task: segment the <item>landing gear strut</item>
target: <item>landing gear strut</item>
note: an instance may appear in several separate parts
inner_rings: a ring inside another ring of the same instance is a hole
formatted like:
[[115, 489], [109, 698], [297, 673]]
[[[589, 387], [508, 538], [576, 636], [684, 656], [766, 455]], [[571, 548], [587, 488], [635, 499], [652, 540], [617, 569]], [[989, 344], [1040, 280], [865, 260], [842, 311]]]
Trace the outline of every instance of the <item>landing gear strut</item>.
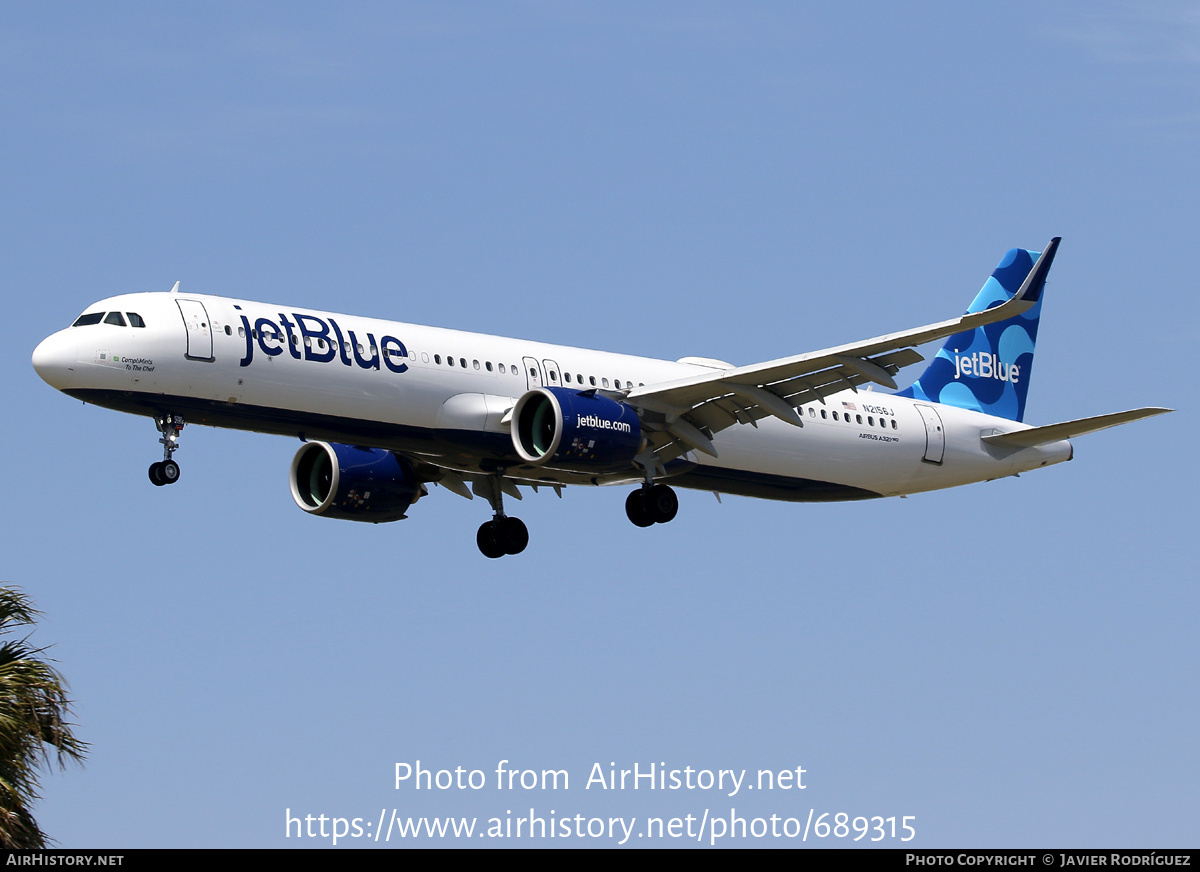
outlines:
[[149, 479], [154, 485], [159, 486], [176, 483], [180, 475], [179, 465], [172, 458], [173, 454], [178, 448], [179, 435], [184, 427], [185, 422], [182, 416], [167, 414], [155, 417], [155, 422], [162, 436], [159, 441], [164, 447], [164, 459], [151, 465], [148, 471]]
[[678, 499], [673, 489], [664, 484], [648, 484], [630, 493], [626, 501], [626, 512], [630, 522], [639, 527], [648, 527], [656, 523], [666, 523], [674, 519], [678, 510]]
[[484, 556], [493, 559], [508, 555], [520, 554], [526, 548], [529, 538], [527, 527], [519, 518], [506, 516], [503, 509], [503, 494], [500, 487], [499, 477], [489, 482], [489, 499], [494, 511], [493, 519], [481, 525], [477, 533], [477, 545]]

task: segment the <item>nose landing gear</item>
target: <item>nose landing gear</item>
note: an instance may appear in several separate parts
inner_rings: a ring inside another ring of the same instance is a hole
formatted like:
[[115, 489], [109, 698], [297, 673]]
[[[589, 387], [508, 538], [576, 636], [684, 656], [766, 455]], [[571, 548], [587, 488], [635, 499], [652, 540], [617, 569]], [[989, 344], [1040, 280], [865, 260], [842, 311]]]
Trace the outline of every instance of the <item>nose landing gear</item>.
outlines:
[[178, 480], [180, 473], [180, 469], [177, 463], [173, 461], [163, 461], [154, 463], [149, 467], [148, 474], [151, 482], [157, 486], [161, 486], [173, 483]]
[[148, 471], [149, 480], [156, 486], [161, 486], [175, 483], [180, 475], [180, 467], [172, 458], [173, 454], [178, 448], [179, 435], [184, 427], [185, 422], [182, 416], [167, 414], [155, 417], [155, 422], [162, 436], [159, 441], [164, 447], [164, 459], [151, 465]]

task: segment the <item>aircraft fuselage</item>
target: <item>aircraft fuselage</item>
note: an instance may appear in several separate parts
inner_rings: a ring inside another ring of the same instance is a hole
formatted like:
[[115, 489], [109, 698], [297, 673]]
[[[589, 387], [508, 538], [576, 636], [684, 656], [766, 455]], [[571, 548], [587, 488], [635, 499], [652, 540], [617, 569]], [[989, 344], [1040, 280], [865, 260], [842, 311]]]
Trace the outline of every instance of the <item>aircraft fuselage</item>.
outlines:
[[[171, 412], [196, 423], [392, 450], [438, 467], [470, 473], [503, 474], [521, 483], [606, 484], [641, 481], [637, 470], [596, 474], [527, 464], [516, 455], [506, 415], [525, 392], [543, 386], [620, 395], [632, 388], [712, 372], [713, 366], [668, 361], [204, 295], [147, 293], [116, 296], [89, 307], [88, 312], [122, 313], [121, 322], [70, 327], [47, 338], [33, 355], [39, 374], [53, 386], [86, 402], [148, 417]], [[694, 450], [668, 464], [662, 478], [683, 487], [783, 500], [818, 501], [902, 495], [1006, 476], [1070, 459], [1072, 450], [1067, 440], [1020, 449], [988, 445], [980, 436], [1023, 429], [1023, 424], [969, 410], [867, 390], [846, 390], [797, 407], [803, 428], [772, 417], [720, 431], [713, 436], [716, 458]], [[131, 327], [131, 312], [146, 325]]]

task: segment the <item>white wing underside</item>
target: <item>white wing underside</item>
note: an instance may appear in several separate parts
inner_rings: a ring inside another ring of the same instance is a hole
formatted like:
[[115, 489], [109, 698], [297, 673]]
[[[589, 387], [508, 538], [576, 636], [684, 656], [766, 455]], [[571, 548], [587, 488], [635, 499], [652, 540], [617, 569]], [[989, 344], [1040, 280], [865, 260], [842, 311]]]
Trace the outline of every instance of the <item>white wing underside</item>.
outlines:
[[1019, 292], [1013, 299], [1000, 306], [939, 323], [850, 344], [748, 366], [720, 370], [670, 382], [636, 388], [623, 393], [620, 398], [639, 410], [654, 460], [659, 466], [693, 449], [717, 456], [711, 438], [719, 431], [738, 423], [756, 426], [756, 421], [771, 415], [797, 426], [804, 426], [795, 408], [847, 389], [857, 391], [859, 386], [870, 381], [895, 390], [894, 376], [901, 368], [924, 360], [914, 347], [1021, 314], [1032, 306]]

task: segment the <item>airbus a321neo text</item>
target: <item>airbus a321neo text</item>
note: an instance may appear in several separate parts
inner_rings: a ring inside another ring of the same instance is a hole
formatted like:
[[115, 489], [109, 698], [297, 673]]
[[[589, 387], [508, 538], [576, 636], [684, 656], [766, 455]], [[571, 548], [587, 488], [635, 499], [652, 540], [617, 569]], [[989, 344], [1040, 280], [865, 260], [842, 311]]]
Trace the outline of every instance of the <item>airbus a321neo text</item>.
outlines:
[[[48, 384], [85, 402], [155, 419], [164, 456], [148, 468], [153, 485], [170, 485], [181, 478], [175, 455], [186, 422], [298, 437], [305, 441], [291, 462], [290, 483], [294, 502], [313, 515], [368, 522], [399, 521], [433, 482], [462, 497], [484, 496], [493, 516], [478, 529], [477, 544], [487, 558], [520, 553], [529, 541], [525, 524], [505, 512], [504, 495], [520, 500], [522, 487], [561, 489], [569, 485], [631, 485], [625, 509], [634, 526], [671, 522], [679, 507], [674, 487], [789, 501], [831, 501], [896, 496], [1009, 476], [1071, 459], [1070, 438], [1170, 410], [1145, 408], [1037, 427], [1023, 423], [1044, 287], [1060, 239], [1054, 238], [1043, 252], [1010, 249], [963, 316], [928, 326], [745, 367], [693, 356], [675, 362], [211, 296], [169, 292], [128, 294], [102, 300], [36, 347], [32, 365]], [[913, 385], [897, 392], [894, 374], [923, 359], [914, 347], [942, 339], [947, 341]]]

